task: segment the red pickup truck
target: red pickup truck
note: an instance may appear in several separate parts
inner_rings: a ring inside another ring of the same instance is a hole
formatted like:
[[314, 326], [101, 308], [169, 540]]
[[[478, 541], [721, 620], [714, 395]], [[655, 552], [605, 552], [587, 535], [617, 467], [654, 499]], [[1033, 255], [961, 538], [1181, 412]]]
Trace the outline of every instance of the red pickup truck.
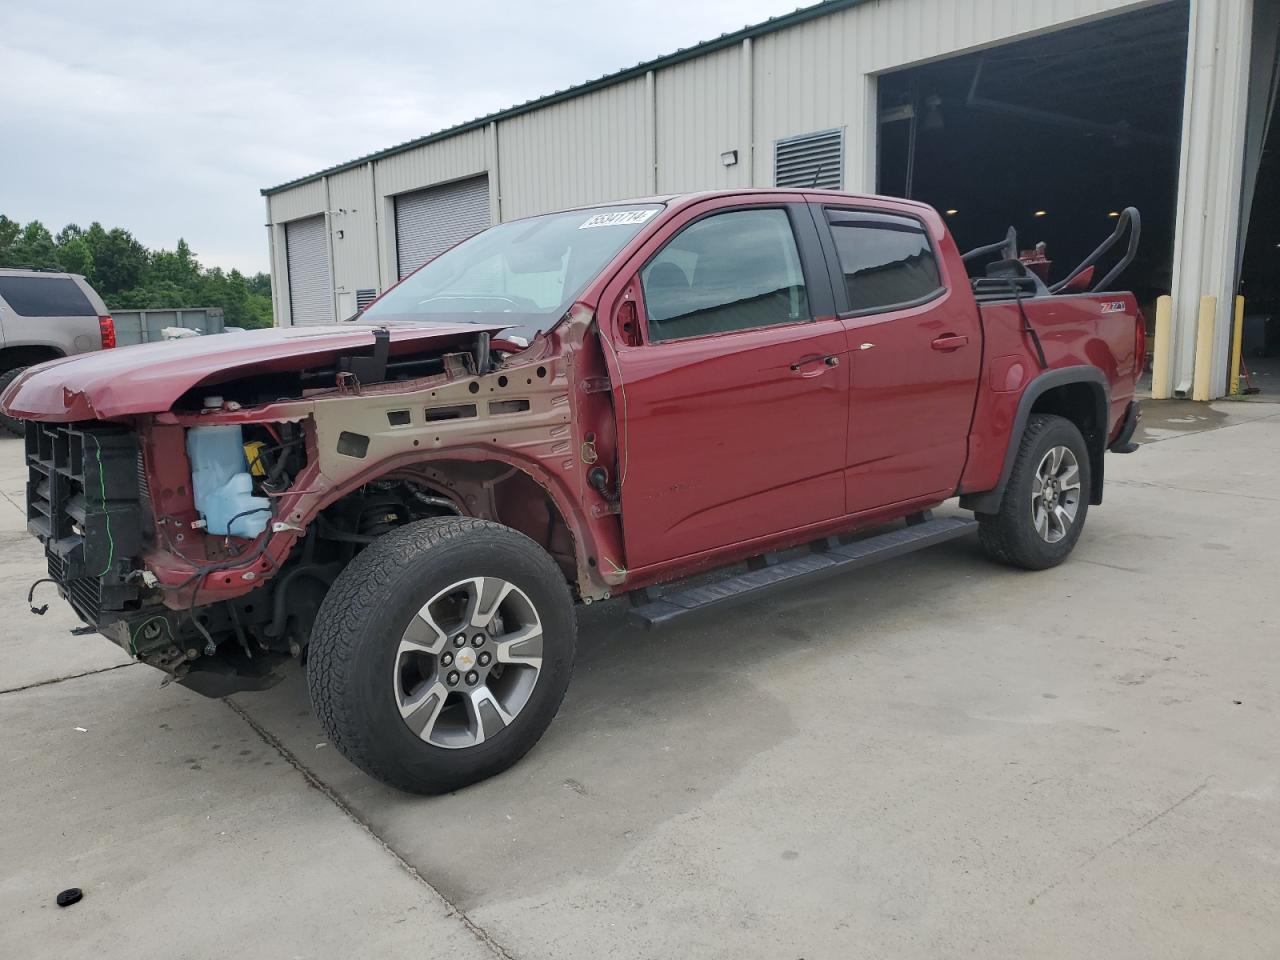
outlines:
[[[1067, 557], [1103, 491], [1104, 452], [1132, 450], [1145, 331], [1132, 295], [1104, 291], [1133, 257], [1137, 214], [1127, 210], [1110, 241], [1050, 289], [1044, 257], [1019, 256], [1015, 234], [962, 257], [937, 212], [919, 203], [831, 192], [762, 190], [661, 197], [562, 212], [497, 225], [441, 254], [347, 323], [153, 344], [46, 363], [25, 371], [1, 398], [6, 414], [27, 420], [29, 530], [45, 543], [50, 579], [88, 625], [189, 687], [211, 695], [272, 685], [289, 658], [304, 658], [313, 704], [334, 745], [370, 775], [411, 792], [445, 791], [505, 769], [533, 746], [555, 715], [569, 680], [575, 649], [575, 605], [628, 594], [634, 615], [650, 625], [762, 595], [797, 580], [831, 575], [975, 531], [993, 559], [1031, 569], [1049, 568]], [[1090, 293], [1093, 269], [1127, 228], [1130, 248]], [[933, 517], [930, 509], [955, 496], [976, 517]]]

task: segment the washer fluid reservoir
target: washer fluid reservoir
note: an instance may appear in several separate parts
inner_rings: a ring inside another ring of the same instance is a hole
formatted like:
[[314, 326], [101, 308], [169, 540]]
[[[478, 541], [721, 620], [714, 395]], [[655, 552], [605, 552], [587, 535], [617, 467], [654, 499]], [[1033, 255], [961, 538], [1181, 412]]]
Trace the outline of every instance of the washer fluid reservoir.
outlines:
[[192, 485], [195, 508], [205, 519], [207, 532], [216, 535], [228, 535], [252, 539], [262, 533], [271, 517], [269, 498], [253, 496], [253, 483], [244, 451], [242, 427], [236, 424], [193, 427], [187, 431], [187, 450], [192, 470]]

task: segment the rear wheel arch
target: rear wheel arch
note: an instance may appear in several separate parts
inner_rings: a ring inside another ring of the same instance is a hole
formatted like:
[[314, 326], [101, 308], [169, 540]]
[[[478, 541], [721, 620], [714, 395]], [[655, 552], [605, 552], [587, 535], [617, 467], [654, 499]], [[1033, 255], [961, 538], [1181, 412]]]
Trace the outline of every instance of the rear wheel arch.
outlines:
[[1031, 381], [1021, 395], [1009, 434], [1000, 480], [993, 490], [961, 496], [961, 506], [979, 513], [993, 514], [997, 512], [1014, 467], [1021, 440], [1033, 415], [1040, 414], [1060, 416], [1075, 424], [1085, 439], [1090, 461], [1090, 504], [1102, 503], [1105, 449], [1107, 438], [1109, 399], [1108, 383], [1102, 371], [1094, 366], [1079, 365], [1046, 371]]

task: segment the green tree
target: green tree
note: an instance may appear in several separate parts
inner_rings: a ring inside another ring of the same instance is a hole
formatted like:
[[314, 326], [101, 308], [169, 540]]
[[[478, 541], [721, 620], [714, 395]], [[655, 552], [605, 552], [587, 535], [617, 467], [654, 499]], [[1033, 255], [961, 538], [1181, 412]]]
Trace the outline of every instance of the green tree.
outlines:
[[0, 213], [0, 266], [11, 265], [12, 255], [12, 249], [21, 231], [21, 225], [17, 222]]
[[150, 265], [150, 255], [146, 248], [127, 231], [117, 227], [105, 232], [96, 222], [86, 233], [84, 238], [91, 250], [94, 267], [93, 278], [95, 287], [103, 297], [142, 285]]
[[83, 237], [85, 232], [79, 225], [72, 223], [67, 225], [55, 235], [55, 243], [61, 247], [75, 240]]
[[184, 239], [179, 239], [176, 251], [161, 250], [153, 252], [151, 260], [151, 278], [153, 282], [168, 281], [185, 288], [191, 288], [199, 285], [201, 272], [201, 267]]
[[83, 237], [78, 236], [64, 243], [58, 243], [56, 253], [59, 268], [66, 272], [86, 276], [92, 283], [93, 263], [92, 254], [88, 245]]
[[120, 228], [106, 229], [97, 221], [84, 228], [71, 222], [54, 236], [37, 220], [23, 226], [0, 213], [0, 266], [31, 265], [48, 267], [86, 276], [111, 309], [163, 309], [197, 307], [221, 307], [227, 325], [247, 327], [270, 327], [273, 323], [269, 276], [261, 272], [247, 277], [239, 271], [202, 267], [185, 239], [179, 239], [174, 250], [150, 251], [127, 231]]
[[45, 226], [39, 221], [32, 221], [15, 232], [13, 228], [15, 222], [4, 218], [5, 222], [0, 228], [0, 266], [44, 268], [58, 269], [57, 252], [53, 237]]
[[264, 296], [270, 299], [271, 293], [271, 287], [270, 276], [266, 273], [260, 272], [246, 279], [247, 285], [251, 293]]

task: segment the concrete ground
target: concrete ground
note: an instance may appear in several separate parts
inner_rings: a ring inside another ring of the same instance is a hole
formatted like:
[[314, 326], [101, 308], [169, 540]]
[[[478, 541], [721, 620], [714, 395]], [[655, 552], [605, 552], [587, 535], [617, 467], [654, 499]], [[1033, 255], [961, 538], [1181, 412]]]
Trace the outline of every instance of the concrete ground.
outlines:
[[[1280, 957], [1280, 774], [1276, 571], [1280, 566], [1280, 404], [1150, 404], [1141, 453], [1108, 459], [1108, 490], [1071, 561], [1055, 571], [1029, 575], [990, 565], [969, 540], [650, 635], [629, 627], [617, 605], [583, 610], [578, 671], [558, 720], [535, 751], [508, 773], [445, 798], [419, 799], [378, 787], [324, 743], [298, 676], [269, 692], [212, 702], [170, 685], [98, 636], [70, 637], [74, 619], [56, 599], [43, 619], [27, 614], [26, 587], [42, 573], [39, 547], [23, 533], [20, 443], [0, 441], [0, 608], [0, 944], [13, 957], [404, 957], [631, 958]], [[70, 885], [85, 889], [82, 903], [59, 910], [53, 896]]]

